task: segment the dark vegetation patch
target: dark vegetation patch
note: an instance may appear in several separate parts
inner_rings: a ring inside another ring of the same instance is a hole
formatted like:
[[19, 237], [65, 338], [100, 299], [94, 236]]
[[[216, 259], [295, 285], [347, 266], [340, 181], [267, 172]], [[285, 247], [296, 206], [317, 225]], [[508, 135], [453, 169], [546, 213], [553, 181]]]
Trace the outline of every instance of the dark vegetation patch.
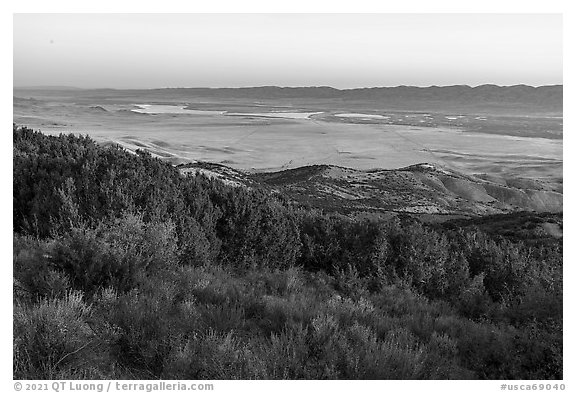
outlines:
[[291, 185], [309, 181], [313, 177], [321, 175], [324, 170], [329, 167], [325, 165], [312, 165], [293, 169], [289, 169], [277, 172], [259, 173], [253, 175], [253, 178], [263, 183], [282, 186], [283, 185]]
[[[517, 212], [508, 214], [495, 215], [484, 217], [478, 217], [470, 219], [460, 219], [449, 221], [444, 224], [445, 228], [451, 229], [462, 228], [466, 227], [470, 228], [474, 227], [498, 237], [502, 237], [514, 242], [521, 242], [537, 244], [543, 243], [556, 243], [558, 238], [557, 232], [562, 232], [563, 226], [563, 213], [545, 213]], [[547, 228], [557, 228], [559, 231], [551, 231]]]
[[[562, 239], [535, 234], [541, 224], [563, 225], [561, 215], [518, 214], [426, 225], [414, 216], [354, 217], [293, 206], [286, 198], [263, 188], [231, 187], [203, 176], [184, 176], [174, 167], [141, 151], [131, 154], [116, 146], [98, 146], [89, 138], [70, 135], [54, 137], [14, 126], [13, 186], [14, 342], [14, 379], [302, 379], [562, 379]], [[515, 236], [508, 229], [520, 227]]]

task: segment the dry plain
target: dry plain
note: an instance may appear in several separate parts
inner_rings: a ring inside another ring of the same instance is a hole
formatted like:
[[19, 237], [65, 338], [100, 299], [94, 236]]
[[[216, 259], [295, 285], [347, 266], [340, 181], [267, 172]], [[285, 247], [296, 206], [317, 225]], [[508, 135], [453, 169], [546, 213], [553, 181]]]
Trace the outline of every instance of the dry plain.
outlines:
[[503, 118], [501, 114], [443, 111], [387, 110], [368, 104], [363, 107], [357, 102], [331, 102], [327, 100], [262, 100], [191, 97], [187, 100], [166, 93], [161, 97], [121, 91], [59, 90], [23, 90], [14, 90], [13, 122], [50, 134], [69, 133], [87, 134], [100, 143], [117, 143], [129, 150], [144, 149], [175, 164], [197, 161], [213, 162], [248, 171], [274, 171], [314, 164], [328, 164], [359, 169], [392, 169], [425, 162], [437, 164], [470, 174], [486, 174], [493, 177], [524, 177], [562, 185], [562, 116], [542, 116], [516, 115]]

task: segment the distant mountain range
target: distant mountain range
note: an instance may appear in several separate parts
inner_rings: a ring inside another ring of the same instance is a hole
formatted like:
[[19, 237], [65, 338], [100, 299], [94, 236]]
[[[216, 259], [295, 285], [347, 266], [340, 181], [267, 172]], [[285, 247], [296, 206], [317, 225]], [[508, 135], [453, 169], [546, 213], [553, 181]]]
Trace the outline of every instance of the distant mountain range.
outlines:
[[524, 85], [502, 86], [488, 84], [475, 87], [464, 85], [419, 87], [409, 86], [339, 89], [324, 86], [318, 87], [283, 87], [271, 86], [236, 88], [171, 88], [149, 89], [78, 89], [71, 87], [18, 87], [14, 90], [39, 90], [52, 91], [59, 90], [74, 91], [79, 94], [85, 93], [134, 95], [159, 99], [168, 97], [185, 100], [195, 97], [226, 99], [248, 99], [256, 101], [279, 100], [306, 102], [338, 102], [345, 104], [361, 103], [365, 107], [382, 108], [404, 110], [447, 110], [467, 112], [487, 111], [492, 112], [529, 114], [534, 113], [548, 113], [561, 114], [563, 110], [563, 85], [553, 85], [536, 87]]
[[70, 86], [16, 86], [15, 85], [14, 90], [86, 90], [81, 88]]
[[175, 88], [153, 89], [149, 90], [162, 90], [183, 91], [205, 95], [221, 96], [287, 98], [302, 97], [331, 98], [371, 99], [378, 98], [398, 98], [446, 100], [458, 99], [475, 100], [503, 100], [515, 102], [537, 102], [543, 99], [562, 99], [563, 85], [553, 85], [536, 87], [525, 85], [501, 86], [490, 84], [486, 84], [475, 87], [464, 85], [420, 87], [410, 86], [382, 87], [345, 89], [338, 89], [326, 86], [316, 87], [286, 87], [270, 86], [235, 88]]
[[419, 87], [407, 86], [366, 88], [341, 90], [329, 87], [280, 87], [268, 86], [262, 87], [206, 89], [196, 88], [186, 89], [157, 89], [163, 93], [168, 90], [172, 93], [207, 97], [232, 98], [273, 99], [310, 99], [377, 102], [381, 106], [399, 109], [409, 108], [422, 110], [444, 108], [448, 105], [457, 107], [484, 108], [498, 107], [509, 109], [525, 109], [529, 111], [546, 112], [562, 112], [563, 100], [563, 85], [534, 87], [523, 85], [505, 87], [494, 85], [484, 85], [473, 87], [462, 85], [455, 86], [443, 86]]

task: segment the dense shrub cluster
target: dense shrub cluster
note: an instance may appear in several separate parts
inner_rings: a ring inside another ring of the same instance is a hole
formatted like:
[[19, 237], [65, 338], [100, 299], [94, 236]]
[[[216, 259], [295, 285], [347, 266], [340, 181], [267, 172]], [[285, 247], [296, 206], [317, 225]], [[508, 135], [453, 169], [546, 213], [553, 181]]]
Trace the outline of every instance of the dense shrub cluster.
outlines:
[[509, 240], [469, 225], [428, 226], [411, 219], [360, 219], [295, 208], [282, 199], [257, 189], [235, 188], [201, 176], [182, 176], [176, 169], [146, 153], [130, 154], [117, 147], [100, 147], [88, 138], [71, 136], [49, 137], [14, 125], [14, 378], [120, 378], [230, 379], [237, 378], [424, 378], [553, 379], [562, 377], [562, 241]]

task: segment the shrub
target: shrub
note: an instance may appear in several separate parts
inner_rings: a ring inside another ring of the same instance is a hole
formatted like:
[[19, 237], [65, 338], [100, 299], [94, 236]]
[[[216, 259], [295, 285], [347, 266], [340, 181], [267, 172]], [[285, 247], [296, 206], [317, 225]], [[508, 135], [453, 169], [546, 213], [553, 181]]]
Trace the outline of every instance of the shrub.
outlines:
[[174, 303], [175, 288], [169, 283], [156, 281], [155, 288], [139, 291], [135, 289], [127, 293], [116, 296], [109, 292], [102, 294], [94, 310], [97, 321], [103, 328], [100, 333], [106, 338], [111, 354], [119, 364], [132, 372], [134, 378], [144, 379], [159, 378], [163, 370], [164, 360], [173, 348], [181, 339], [179, 332], [191, 332], [195, 331], [195, 325], [183, 326], [184, 321], [192, 322], [180, 313], [187, 310]]
[[257, 363], [253, 361], [252, 353], [248, 347], [237, 339], [232, 332], [226, 333], [217, 333], [209, 330], [207, 333], [197, 334], [188, 339], [184, 344], [174, 350], [167, 359], [167, 366], [162, 378], [191, 379], [195, 380], [202, 379], [247, 379], [257, 377], [262, 377], [254, 367]]
[[176, 242], [173, 227], [169, 224], [144, 223], [141, 217], [129, 215], [109, 223], [100, 225], [94, 229], [85, 227], [73, 228], [71, 232], [55, 243], [52, 260], [54, 265], [69, 275], [74, 287], [92, 293], [103, 287], [113, 286], [122, 292], [134, 288], [145, 279], [147, 275], [156, 274], [173, 266], [176, 262]]
[[34, 300], [39, 297], [44, 298], [61, 298], [65, 296], [70, 288], [70, 281], [68, 276], [63, 272], [58, 270], [52, 260], [51, 251], [52, 247], [50, 242], [33, 239], [29, 237], [22, 237], [14, 235], [13, 260], [15, 299], [23, 299]]
[[77, 370], [88, 370], [88, 377], [96, 378], [100, 377], [97, 363], [90, 362], [95, 358], [94, 351], [97, 339], [89, 324], [91, 308], [83, 302], [81, 292], [69, 292], [64, 299], [41, 300], [38, 304], [28, 306], [16, 302], [14, 309], [14, 347], [13, 351], [14, 361], [14, 379], [70, 379], [83, 376], [81, 371], [79, 376]]

